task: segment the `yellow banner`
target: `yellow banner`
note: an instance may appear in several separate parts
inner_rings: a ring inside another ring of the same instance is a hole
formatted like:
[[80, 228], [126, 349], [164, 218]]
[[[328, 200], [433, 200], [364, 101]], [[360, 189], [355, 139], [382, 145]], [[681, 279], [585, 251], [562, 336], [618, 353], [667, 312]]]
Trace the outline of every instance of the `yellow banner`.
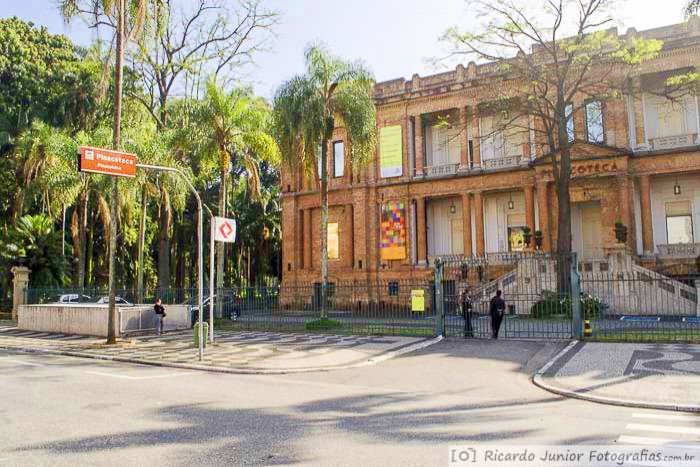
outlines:
[[380, 151], [380, 174], [382, 178], [394, 177], [398, 177], [402, 175], [402, 163], [403, 159], [402, 146], [402, 127], [399, 125], [394, 125], [381, 128], [379, 137]]

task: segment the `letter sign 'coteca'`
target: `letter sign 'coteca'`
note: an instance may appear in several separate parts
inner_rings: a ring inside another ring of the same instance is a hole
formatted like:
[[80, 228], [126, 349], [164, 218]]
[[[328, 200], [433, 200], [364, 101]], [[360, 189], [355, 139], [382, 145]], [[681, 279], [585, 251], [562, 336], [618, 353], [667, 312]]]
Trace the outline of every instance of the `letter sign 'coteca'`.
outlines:
[[79, 171], [117, 176], [130, 177], [135, 177], [136, 171], [137, 156], [134, 154], [98, 148], [84, 146], [80, 148], [79, 167]]

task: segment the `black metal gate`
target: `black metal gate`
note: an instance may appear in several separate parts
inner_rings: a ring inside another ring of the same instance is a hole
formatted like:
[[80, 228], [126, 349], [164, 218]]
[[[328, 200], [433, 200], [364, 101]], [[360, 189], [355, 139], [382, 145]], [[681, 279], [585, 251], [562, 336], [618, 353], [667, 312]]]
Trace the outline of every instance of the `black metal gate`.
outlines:
[[513, 253], [509, 254], [492, 254], [482, 257], [452, 257], [440, 258], [435, 264], [436, 282], [442, 283], [443, 297], [443, 323], [445, 335], [479, 338], [492, 338], [494, 319], [490, 312], [490, 303], [500, 290], [505, 304], [505, 311], [498, 333], [498, 338], [537, 339], [570, 339], [573, 335], [572, 283], [576, 287], [577, 278], [572, 265], [576, 262], [573, 256], [538, 253]]

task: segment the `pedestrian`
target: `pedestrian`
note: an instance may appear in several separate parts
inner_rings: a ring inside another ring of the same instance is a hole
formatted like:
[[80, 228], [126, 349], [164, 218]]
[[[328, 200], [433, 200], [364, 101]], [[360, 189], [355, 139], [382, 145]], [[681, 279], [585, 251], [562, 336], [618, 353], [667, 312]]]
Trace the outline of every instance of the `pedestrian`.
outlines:
[[155, 321], [156, 335], [161, 335], [163, 328], [163, 320], [167, 315], [163, 306], [160, 298], [158, 298], [155, 303], [154, 307], [155, 317]]
[[489, 311], [491, 319], [492, 337], [497, 340], [499, 331], [504, 315], [506, 306], [505, 302], [502, 297], [502, 291], [497, 289], [496, 295], [491, 299]]
[[462, 291], [460, 299], [461, 303], [462, 313], [464, 320], [465, 325], [464, 332], [464, 337], [473, 337], [472, 320], [472, 303], [469, 288], [467, 287]]

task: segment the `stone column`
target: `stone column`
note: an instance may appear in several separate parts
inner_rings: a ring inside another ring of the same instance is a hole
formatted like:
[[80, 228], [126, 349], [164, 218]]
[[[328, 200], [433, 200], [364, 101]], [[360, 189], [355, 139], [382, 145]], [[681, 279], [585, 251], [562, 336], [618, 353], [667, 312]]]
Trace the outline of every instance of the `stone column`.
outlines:
[[13, 321], [17, 321], [17, 315], [19, 306], [25, 304], [26, 292], [29, 282], [30, 269], [23, 266], [16, 266], [11, 269], [13, 276], [13, 301], [12, 314], [11, 316]]
[[[530, 228], [531, 234], [534, 234], [535, 229], [535, 218], [534, 195], [534, 186], [528, 185], [523, 188], [524, 192], [525, 206], [525, 217], [526, 225]], [[534, 241], [530, 244], [533, 245]]]
[[424, 128], [422, 116], [419, 115], [415, 117], [415, 146], [416, 168], [414, 176], [418, 177], [422, 177], [424, 174], [423, 170], [424, 168], [425, 157], [424, 144]]
[[480, 132], [479, 119], [475, 111], [472, 116], [471, 127], [472, 133], [473, 151], [472, 160], [474, 168], [481, 168], [480, 138]]
[[548, 181], [537, 182], [538, 207], [539, 217], [539, 229], [543, 233], [542, 251], [551, 251], [551, 233], [549, 217], [548, 186]]
[[632, 240], [634, 227], [632, 223], [630, 188], [629, 177], [625, 174], [617, 175], [617, 181], [619, 193], [619, 215], [620, 221], [628, 228], [628, 235], [627, 244], [628, 246], [632, 244]]
[[470, 257], [473, 255], [472, 248], [472, 240], [471, 217], [471, 201], [469, 193], [462, 193], [462, 205], [463, 227], [464, 255], [466, 257]]
[[653, 254], [655, 248], [654, 246], [652, 217], [651, 196], [651, 190], [650, 175], [643, 175], [639, 177], [640, 187], [641, 213], [643, 252], [645, 255], [649, 255]]
[[312, 209], [305, 209], [303, 212], [304, 217], [303, 218], [303, 265], [304, 269], [308, 270], [312, 270], [312, 248], [313, 244], [312, 233], [312, 225], [311, 227], [312, 219]]
[[426, 215], [426, 203], [425, 198], [421, 197], [416, 198], [416, 209], [417, 217], [416, 221], [417, 233], [417, 264], [420, 266], [427, 266], [427, 248]]
[[479, 191], [474, 193], [475, 215], [476, 244], [476, 256], [484, 256], [485, 254], [484, 220], [483, 201], [483, 192]]

